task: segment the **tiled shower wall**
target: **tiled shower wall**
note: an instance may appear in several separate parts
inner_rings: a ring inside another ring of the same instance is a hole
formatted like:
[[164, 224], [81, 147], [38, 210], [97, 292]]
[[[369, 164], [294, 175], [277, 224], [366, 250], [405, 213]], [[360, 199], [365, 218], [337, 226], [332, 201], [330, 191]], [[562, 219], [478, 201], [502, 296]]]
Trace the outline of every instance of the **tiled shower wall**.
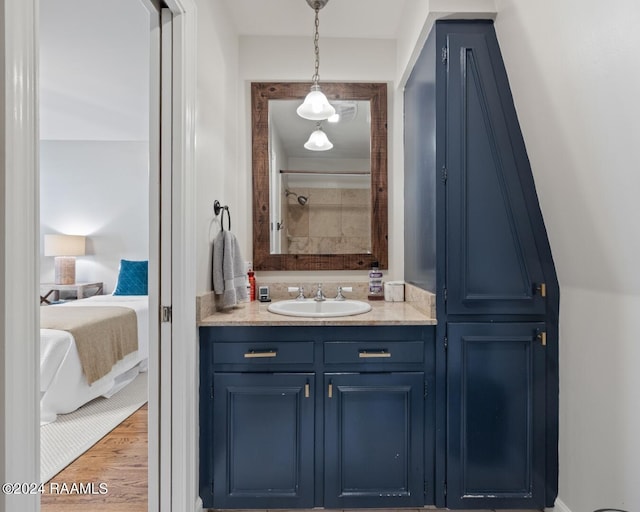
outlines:
[[285, 214], [286, 252], [293, 254], [342, 254], [371, 252], [371, 217], [370, 190], [349, 188], [289, 188], [290, 191], [309, 198], [305, 205], [300, 205], [294, 195], [288, 195]]

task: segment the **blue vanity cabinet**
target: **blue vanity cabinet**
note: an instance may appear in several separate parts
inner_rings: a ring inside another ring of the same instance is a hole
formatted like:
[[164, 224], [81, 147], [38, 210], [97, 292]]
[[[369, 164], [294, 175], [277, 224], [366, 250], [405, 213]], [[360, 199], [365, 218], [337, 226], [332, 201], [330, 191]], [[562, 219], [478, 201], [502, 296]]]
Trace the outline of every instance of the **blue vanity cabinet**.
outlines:
[[420, 507], [425, 503], [424, 458], [425, 431], [424, 402], [425, 381], [423, 372], [356, 374], [324, 373], [325, 403], [325, 441], [324, 445], [325, 468], [325, 490], [324, 507], [334, 509], [364, 507], [374, 508], [389, 507]]
[[364, 337], [345, 336], [341, 333], [328, 333], [323, 344], [324, 358], [323, 383], [324, 419], [324, 507], [332, 509], [356, 508], [415, 507], [433, 503], [434, 395], [432, 391], [434, 379], [434, 328], [395, 327], [386, 333], [373, 329]]
[[213, 448], [214, 452], [213, 485], [213, 505], [218, 508], [313, 508], [314, 464], [314, 374], [256, 373], [216, 373], [214, 377], [213, 420]]
[[437, 20], [418, 58], [405, 89], [405, 259], [405, 280], [435, 293], [438, 324], [436, 340], [436, 389], [438, 406], [436, 421], [436, 506], [452, 508], [516, 508], [539, 509], [552, 506], [557, 495], [558, 377], [558, 329], [559, 287], [532, 174], [494, 27], [491, 20]]
[[275, 333], [271, 336], [260, 336], [261, 329], [200, 328], [200, 495], [206, 508], [228, 509], [239, 508], [312, 508], [314, 503], [316, 386], [314, 367], [315, 349], [314, 340], [298, 336], [295, 331]]
[[435, 330], [433, 326], [357, 326], [225, 327], [200, 327], [200, 494], [205, 508], [226, 509], [256, 509], [416, 507], [433, 504], [435, 435], [434, 348]]

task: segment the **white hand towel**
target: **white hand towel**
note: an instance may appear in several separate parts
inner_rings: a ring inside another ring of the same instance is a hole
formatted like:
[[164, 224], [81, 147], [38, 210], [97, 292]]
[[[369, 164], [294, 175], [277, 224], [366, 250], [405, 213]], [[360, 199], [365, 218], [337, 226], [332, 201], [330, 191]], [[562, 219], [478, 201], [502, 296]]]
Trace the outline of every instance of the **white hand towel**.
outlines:
[[212, 272], [213, 288], [215, 295], [221, 295], [221, 304], [222, 308], [227, 308], [235, 306], [239, 302], [247, 299], [246, 278], [244, 263], [236, 237], [228, 230], [219, 233], [214, 240], [213, 245]]

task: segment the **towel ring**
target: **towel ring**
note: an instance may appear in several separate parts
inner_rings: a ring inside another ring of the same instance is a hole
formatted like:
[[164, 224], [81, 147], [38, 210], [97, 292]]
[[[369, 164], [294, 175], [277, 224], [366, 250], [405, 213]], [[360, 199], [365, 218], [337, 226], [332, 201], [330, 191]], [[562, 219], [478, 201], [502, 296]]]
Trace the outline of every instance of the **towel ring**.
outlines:
[[228, 222], [228, 231], [232, 230], [231, 229], [231, 222], [229, 209], [228, 205], [222, 206], [218, 200], [215, 199], [213, 209], [214, 207], [214, 213], [216, 217], [222, 213], [221, 220], [221, 230], [224, 231], [224, 213], [226, 210]]

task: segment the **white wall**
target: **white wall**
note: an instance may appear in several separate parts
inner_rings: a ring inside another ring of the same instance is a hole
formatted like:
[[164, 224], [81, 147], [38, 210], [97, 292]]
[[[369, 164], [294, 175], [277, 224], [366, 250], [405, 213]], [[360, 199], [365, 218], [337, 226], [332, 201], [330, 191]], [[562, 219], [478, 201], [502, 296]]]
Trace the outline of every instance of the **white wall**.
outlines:
[[[41, 198], [40, 202], [41, 234], [56, 233], [87, 235], [87, 254], [77, 258], [76, 271], [76, 281], [81, 282], [103, 281], [105, 293], [111, 293], [115, 286], [120, 259], [143, 260], [148, 258], [149, 236], [149, 195], [148, 142], [130, 141], [40, 141], [40, 176]], [[54, 282], [53, 257], [45, 257], [41, 252], [41, 282]]]
[[[243, 206], [248, 203], [251, 191], [243, 180], [238, 180], [237, 175], [242, 174], [238, 161], [238, 139], [240, 135], [238, 123], [238, 104], [242, 93], [238, 85], [238, 39], [224, 2], [204, 0], [197, 0], [198, 43], [197, 68], [196, 142], [197, 252], [197, 293], [211, 290], [211, 242], [220, 229], [219, 220], [214, 217], [213, 204], [216, 199], [230, 207], [233, 232], [242, 240]], [[243, 254], [246, 259], [251, 255], [245, 250]]]
[[[235, 208], [242, 220], [238, 234], [244, 250], [250, 255], [252, 251], [251, 204], [251, 181], [250, 81], [310, 81], [313, 73], [313, 41], [311, 35], [307, 37], [244, 36], [240, 37], [240, 82], [244, 95], [240, 122], [243, 140], [240, 170], [236, 179], [237, 186], [245, 192]], [[393, 84], [396, 71], [396, 40], [331, 38], [321, 36], [320, 43], [321, 64], [320, 69], [321, 81], [344, 81], [385, 82]], [[394, 121], [393, 100], [393, 87], [389, 87], [388, 104], [388, 128], [390, 136], [388, 163], [389, 191], [389, 277], [402, 278], [402, 229], [393, 229], [402, 210], [398, 203], [393, 201], [394, 191], [398, 190], [397, 177], [399, 171], [393, 166], [396, 147], [392, 144], [394, 131], [399, 127]], [[366, 272], [348, 271], [315, 272], [324, 279], [367, 280]], [[299, 279], [300, 272], [263, 272], [258, 273], [258, 279], [265, 282]]]
[[590, 511], [606, 507], [640, 511], [640, 489], [636, 483], [640, 470], [640, 403], [636, 397], [640, 385], [638, 331], [640, 304], [640, 238], [638, 232], [640, 177], [640, 157], [638, 153], [640, 106], [640, 67], [637, 55], [640, 38], [640, 4], [632, 0], [607, 3], [594, 0], [537, 1], [497, 0], [499, 10], [496, 27], [529, 155], [559, 277], [561, 292], [560, 323], [560, 499], [574, 512]]
[[149, 125], [149, 13], [140, 0], [111, 0], [107, 3], [97, 0], [40, 0], [40, 138], [47, 140], [148, 140]]
[[[40, 0], [40, 184], [41, 248], [44, 233], [78, 234], [87, 236], [87, 255], [77, 258], [76, 281], [103, 281], [105, 294], [114, 290], [120, 259], [148, 259], [149, 231], [149, 150], [150, 26], [149, 13], [140, 1], [112, 0], [107, 7], [100, 0]], [[53, 258], [42, 256], [40, 282], [53, 282]]]

